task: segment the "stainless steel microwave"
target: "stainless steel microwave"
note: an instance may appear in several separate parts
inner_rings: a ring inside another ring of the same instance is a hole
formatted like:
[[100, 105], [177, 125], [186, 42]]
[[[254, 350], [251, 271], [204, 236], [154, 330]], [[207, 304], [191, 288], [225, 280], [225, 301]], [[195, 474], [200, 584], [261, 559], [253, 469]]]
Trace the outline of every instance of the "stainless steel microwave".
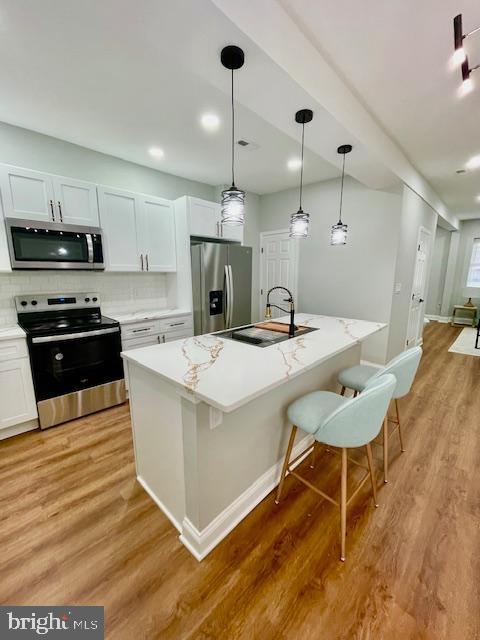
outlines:
[[6, 218], [7, 239], [12, 269], [48, 269], [103, 270], [104, 266], [101, 229], [96, 227], [89, 227], [50, 222], [44, 222], [10, 218]]

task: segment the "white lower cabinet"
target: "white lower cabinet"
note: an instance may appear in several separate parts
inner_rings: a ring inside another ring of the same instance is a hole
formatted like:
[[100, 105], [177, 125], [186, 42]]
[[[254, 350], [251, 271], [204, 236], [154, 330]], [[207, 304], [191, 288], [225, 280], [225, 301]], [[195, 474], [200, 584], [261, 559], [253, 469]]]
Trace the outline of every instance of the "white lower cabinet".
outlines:
[[33, 419], [37, 418], [37, 410], [30, 366], [25, 339], [6, 340], [0, 343], [0, 429], [14, 426]]
[[[125, 351], [160, 344], [193, 336], [193, 318], [191, 314], [180, 316], [173, 316], [166, 319], [150, 320], [145, 320], [121, 325], [122, 350]], [[128, 378], [125, 374], [125, 381], [126, 387], [128, 390]]]

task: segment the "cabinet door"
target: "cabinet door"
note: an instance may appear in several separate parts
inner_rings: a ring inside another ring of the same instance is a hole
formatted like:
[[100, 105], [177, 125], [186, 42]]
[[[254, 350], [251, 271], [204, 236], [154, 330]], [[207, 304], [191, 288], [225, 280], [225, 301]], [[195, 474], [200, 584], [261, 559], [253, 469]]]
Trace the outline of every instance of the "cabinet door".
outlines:
[[60, 221], [70, 224], [90, 226], [99, 226], [99, 221], [96, 186], [95, 184], [90, 183], [68, 178], [54, 177], [53, 180], [54, 189], [56, 214], [58, 214]]
[[29, 362], [28, 358], [23, 358], [0, 362], [0, 428], [4, 428], [18, 424], [37, 417], [37, 411]]
[[31, 220], [52, 221], [60, 222], [58, 214], [54, 211], [54, 194], [51, 176], [43, 173], [3, 165], [0, 169], [0, 181], [5, 217], [11, 217]]
[[164, 199], [145, 196], [141, 196], [141, 221], [142, 245], [145, 256], [146, 271], [169, 272], [176, 271], [175, 216], [173, 202]]
[[195, 198], [189, 198], [189, 233], [194, 236], [211, 237], [219, 237], [220, 205], [216, 203], [210, 202]]
[[139, 201], [135, 194], [119, 190], [100, 187], [98, 189], [100, 221], [103, 233], [106, 270], [114, 271], [135, 272], [141, 271], [144, 266], [144, 255], [141, 255], [140, 243], [137, 234], [137, 222], [139, 214]]

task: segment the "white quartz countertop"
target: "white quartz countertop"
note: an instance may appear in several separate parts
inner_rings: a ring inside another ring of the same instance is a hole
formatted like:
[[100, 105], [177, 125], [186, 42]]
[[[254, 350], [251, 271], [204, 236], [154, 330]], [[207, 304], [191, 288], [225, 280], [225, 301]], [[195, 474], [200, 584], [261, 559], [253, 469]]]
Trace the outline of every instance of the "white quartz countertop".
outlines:
[[11, 325], [13, 326], [0, 327], [0, 341], [14, 339], [23, 338], [27, 337], [24, 331], [19, 325]]
[[183, 309], [164, 309], [162, 310], [148, 310], [125, 314], [115, 314], [107, 313], [108, 316], [122, 324], [129, 324], [139, 322], [143, 320], [153, 320], [179, 316], [191, 315], [191, 311]]
[[[121, 353], [124, 359], [157, 374], [185, 390], [195, 399], [201, 400], [225, 412], [229, 412], [356, 344], [386, 327], [386, 324], [359, 320], [302, 314], [295, 314], [295, 324], [319, 328], [313, 332], [263, 348], [253, 345], [219, 337], [214, 334], [192, 337], [164, 344], [141, 348]], [[274, 319], [288, 324], [288, 317]]]

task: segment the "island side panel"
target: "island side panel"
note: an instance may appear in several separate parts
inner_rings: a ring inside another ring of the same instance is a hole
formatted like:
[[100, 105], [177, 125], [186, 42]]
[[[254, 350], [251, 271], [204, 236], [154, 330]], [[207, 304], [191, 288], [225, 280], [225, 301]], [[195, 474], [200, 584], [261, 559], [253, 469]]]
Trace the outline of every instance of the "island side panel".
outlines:
[[137, 479], [180, 532], [185, 512], [185, 496], [181, 405], [178, 388], [156, 375], [128, 361], [128, 373], [130, 389], [130, 407], [134, 445]]
[[[196, 405], [184, 406], [184, 436], [186, 491], [186, 526], [193, 525], [198, 533], [212, 527], [221, 529], [221, 518], [231, 521], [233, 512], [238, 506], [239, 512], [247, 506], [247, 512], [256, 505], [248, 506], [248, 498], [242, 501], [242, 496], [261, 480], [277, 465], [269, 490], [278, 482], [279, 466], [284, 456], [291, 427], [286, 418], [286, 410], [290, 403], [307, 392], [318, 390], [340, 391], [336, 376], [342, 369], [360, 363], [360, 345], [354, 345], [349, 349], [335, 356], [312, 369], [288, 380], [284, 385], [276, 388], [230, 413], [224, 413], [222, 422], [212, 429], [211, 408], [203, 402]], [[308, 437], [305, 433], [299, 432], [297, 442]], [[229, 384], [227, 379], [218, 384]]]

